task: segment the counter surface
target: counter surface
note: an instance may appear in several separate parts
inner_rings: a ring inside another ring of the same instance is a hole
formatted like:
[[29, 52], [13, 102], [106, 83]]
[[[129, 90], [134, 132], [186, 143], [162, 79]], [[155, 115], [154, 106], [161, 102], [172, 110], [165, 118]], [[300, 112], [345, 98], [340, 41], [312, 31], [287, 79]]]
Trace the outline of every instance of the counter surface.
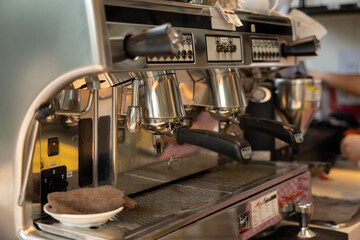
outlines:
[[[332, 168], [329, 174], [326, 175], [327, 179], [318, 175], [314, 176], [312, 179], [312, 195], [320, 196], [325, 197], [342, 199], [351, 200], [360, 200], [360, 168], [353, 166], [341, 167], [335, 166], [337, 167]], [[358, 240], [360, 235], [360, 218], [356, 217], [353, 222], [349, 227], [344, 227], [335, 230], [342, 232], [349, 234], [349, 240]], [[319, 227], [318, 225], [312, 225], [315, 227]]]

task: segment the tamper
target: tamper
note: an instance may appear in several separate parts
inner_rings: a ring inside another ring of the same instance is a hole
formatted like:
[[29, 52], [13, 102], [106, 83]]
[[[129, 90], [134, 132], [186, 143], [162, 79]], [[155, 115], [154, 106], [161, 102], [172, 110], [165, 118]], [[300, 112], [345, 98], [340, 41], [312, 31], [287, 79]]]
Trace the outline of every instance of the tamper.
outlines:
[[313, 203], [309, 201], [301, 201], [297, 203], [296, 202], [295, 209], [299, 223], [301, 228], [299, 232], [296, 234], [296, 238], [305, 240], [314, 239], [318, 239], [318, 235], [316, 233], [309, 229], [308, 225], [309, 225], [312, 213], [313, 213]]

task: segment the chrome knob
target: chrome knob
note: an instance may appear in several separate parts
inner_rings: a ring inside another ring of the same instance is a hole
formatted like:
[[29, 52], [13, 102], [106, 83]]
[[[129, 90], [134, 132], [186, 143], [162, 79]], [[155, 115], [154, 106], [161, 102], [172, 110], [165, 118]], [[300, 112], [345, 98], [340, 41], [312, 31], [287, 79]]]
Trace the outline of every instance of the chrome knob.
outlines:
[[296, 202], [295, 209], [300, 227], [300, 231], [296, 234], [297, 238], [302, 239], [317, 239], [318, 235], [316, 233], [309, 229], [309, 225], [313, 211], [313, 203], [309, 201], [301, 201], [297, 203]]

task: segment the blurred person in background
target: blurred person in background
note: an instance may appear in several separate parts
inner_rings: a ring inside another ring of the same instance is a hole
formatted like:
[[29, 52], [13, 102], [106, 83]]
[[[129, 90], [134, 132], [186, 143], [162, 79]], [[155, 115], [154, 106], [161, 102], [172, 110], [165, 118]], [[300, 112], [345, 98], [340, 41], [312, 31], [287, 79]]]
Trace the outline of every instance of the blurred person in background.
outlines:
[[[335, 73], [315, 72], [309, 72], [309, 75], [315, 78], [321, 78], [324, 83], [333, 88], [338, 89], [343, 91], [360, 97], [360, 74], [339, 74]], [[342, 140], [340, 144], [340, 151], [343, 156], [352, 162], [360, 162], [360, 135], [358, 131], [354, 130], [352, 131], [346, 131], [345, 136]]]

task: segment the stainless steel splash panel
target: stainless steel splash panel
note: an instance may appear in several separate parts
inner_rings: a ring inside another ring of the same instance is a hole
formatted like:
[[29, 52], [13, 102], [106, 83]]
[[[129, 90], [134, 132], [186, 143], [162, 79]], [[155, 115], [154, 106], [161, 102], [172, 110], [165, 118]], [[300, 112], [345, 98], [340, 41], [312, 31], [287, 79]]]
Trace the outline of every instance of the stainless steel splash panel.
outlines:
[[160, 158], [155, 149], [153, 143], [153, 135], [142, 129], [140, 132], [133, 134], [129, 133], [124, 129], [120, 129], [124, 142], [118, 142], [117, 166], [115, 178], [116, 186], [127, 194], [131, 194], [145, 190], [180, 178], [186, 176], [208, 169], [217, 165], [218, 163], [218, 154], [205, 149], [199, 149], [191, 154], [183, 156], [173, 156], [166, 159]]

